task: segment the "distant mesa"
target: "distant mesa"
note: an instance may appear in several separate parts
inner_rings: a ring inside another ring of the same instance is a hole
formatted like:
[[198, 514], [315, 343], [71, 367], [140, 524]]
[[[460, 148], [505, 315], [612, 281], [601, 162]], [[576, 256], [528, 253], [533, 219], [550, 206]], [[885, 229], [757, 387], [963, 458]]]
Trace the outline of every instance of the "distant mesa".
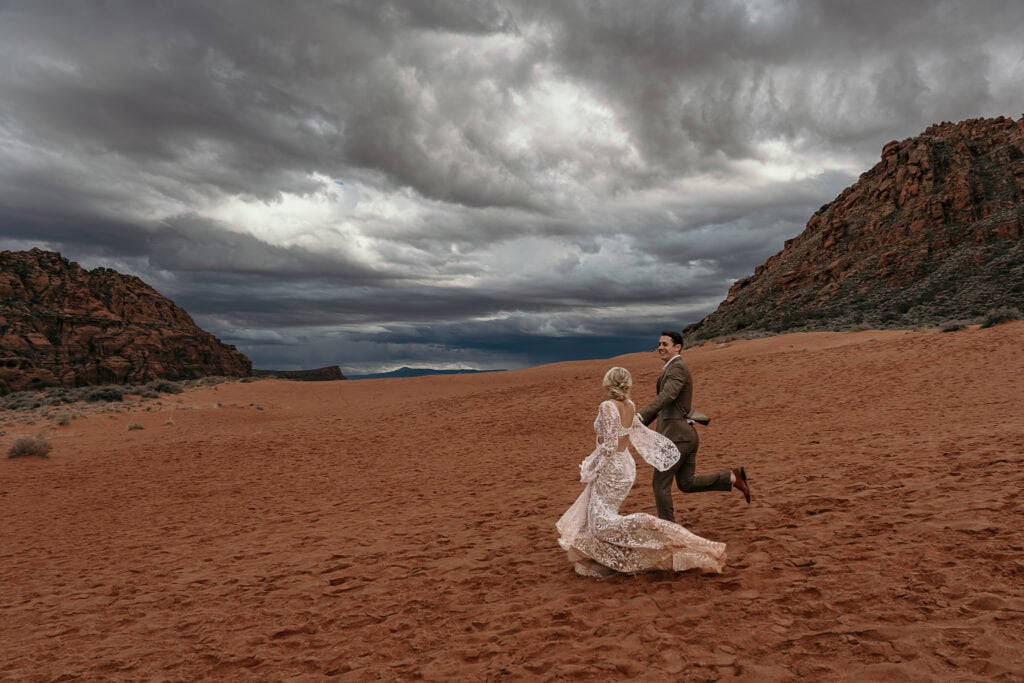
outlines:
[[1024, 119], [1016, 120], [1002, 117], [932, 125], [920, 136], [884, 145], [880, 162], [810, 218], [804, 231], [747, 277], [735, 282], [716, 311], [684, 330], [688, 343], [740, 333], [867, 327], [917, 327], [938, 325], [950, 320], [977, 317], [998, 306], [1024, 309]]
[[76, 386], [106, 384], [139, 384], [158, 379], [181, 380], [212, 376], [244, 377], [251, 376], [251, 362], [245, 355], [198, 327], [188, 314], [138, 278], [100, 267], [89, 271], [53, 252], [36, 249], [20, 252], [0, 251], [0, 394], [52, 386]]
[[347, 379], [344, 375], [339, 367], [335, 365], [315, 369], [303, 370], [264, 370], [254, 369], [252, 373], [254, 377], [265, 378], [275, 378], [302, 381], [328, 381], [343, 380]]
[[349, 375], [349, 379], [369, 379], [384, 378], [413, 377], [433, 375], [473, 374], [487, 372], [499, 372], [503, 370], [448, 369], [443, 370], [439, 369], [402, 367], [388, 372], [357, 375]]

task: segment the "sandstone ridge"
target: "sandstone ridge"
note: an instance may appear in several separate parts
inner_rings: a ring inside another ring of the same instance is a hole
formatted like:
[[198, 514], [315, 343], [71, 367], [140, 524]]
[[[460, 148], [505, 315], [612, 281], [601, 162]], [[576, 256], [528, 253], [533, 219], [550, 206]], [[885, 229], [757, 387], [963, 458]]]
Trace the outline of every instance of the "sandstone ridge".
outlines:
[[1001, 117], [932, 125], [919, 136], [884, 145], [880, 161], [810, 219], [804, 231], [747, 277], [735, 282], [716, 311], [685, 330], [688, 343], [737, 333], [846, 328], [861, 325], [876, 327], [919, 327], [984, 315], [990, 309], [1003, 306], [1024, 307], [1024, 121]]
[[181, 380], [213, 375], [242, 377], [251, 375], [251, 362], [245, 355], [198, 327], [188, 314], [138, 278], [103, 267], [89, 271], [53, 252], [36, 249], [24, 252], [0, 251], [0, 393], [56, 386], [141, 383], [157, 379]]

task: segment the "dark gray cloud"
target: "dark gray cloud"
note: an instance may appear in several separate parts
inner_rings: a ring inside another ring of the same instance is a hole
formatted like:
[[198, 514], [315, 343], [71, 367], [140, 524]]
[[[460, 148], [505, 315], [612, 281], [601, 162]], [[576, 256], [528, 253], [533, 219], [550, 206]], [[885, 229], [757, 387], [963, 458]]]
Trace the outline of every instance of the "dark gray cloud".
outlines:
[[52, 248], [89, 267], [104, 265], [138, 275], [186, 308], [201, 324], [251, 355], [258, 367], [340, 364], [355, 373], [414, 363], [498, 367], [629, 351], [666, 325], [680, 327], [713, 309], [734, 279], [744, 276], [801, 230], [809, 216], [873, 164], [886, 141], [916, 135], [933, 122], [1024, 112], [1024, 47], [1016, 28], [1024, 23], [1024, 4], [1012, 0], [882, 2], [732, 1], [540, 2], [328, 0], [297, 3], [249, 1], [154, 3], [44, 0], [0, 2], [0, 248]]

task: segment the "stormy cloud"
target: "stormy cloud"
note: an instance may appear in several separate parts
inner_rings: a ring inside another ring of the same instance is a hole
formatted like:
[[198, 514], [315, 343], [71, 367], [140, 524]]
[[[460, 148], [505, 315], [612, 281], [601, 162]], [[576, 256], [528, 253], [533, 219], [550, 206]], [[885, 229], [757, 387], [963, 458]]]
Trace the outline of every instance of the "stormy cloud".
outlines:
[[716, 306], [730, 286], [801, 231], [809, 216], [875, 163], [885, 142], [917, 135], [933, 122], [1022, 113], [1024, 4], [1012, 1], [906, 2], [715, 1], [561, 2], [510, 1], [134, 2], [0, 2], [0, 249], [47, 248], [89, 267], [105, 266], [140, 276], [189, 312], [199, 324], [249, 355], [257, 368], [298, 368], [337, 364], [350, 374], [407, 366], [510, 368], [570, 358], [604, 357], [648, 348], [659, 329], [693, 323]]

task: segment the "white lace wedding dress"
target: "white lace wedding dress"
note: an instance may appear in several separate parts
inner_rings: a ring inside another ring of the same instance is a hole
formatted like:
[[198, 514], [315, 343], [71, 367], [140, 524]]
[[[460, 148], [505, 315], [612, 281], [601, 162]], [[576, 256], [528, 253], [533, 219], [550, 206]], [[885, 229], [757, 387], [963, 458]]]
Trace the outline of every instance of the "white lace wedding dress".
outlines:
[[704, 539], [681, 526], [646, 513], [620, 514], [619, 509], [635, 481], [636, 464], [628, 449], [616, 450], [620, 437], [627, 436], [638, 453], [650, 464], [663, 472], [679, 461], [680, 453], [671, 441], [644, 426], [635, 413], [630, 427], [623, 426], [618, 407], [611, 400], [601, 403], [594, 426], [598, 439], [597, 448], [580, 464], [581, 480], [587, 485], [575, 502], [556, 524], [560, 546], [566, 550], [578, 573], [591, 576], [602, 576], [612, 573], [594, 567], [593, 562], [617, 572], [632, 573], [648, 570], [667, 570], [682, 571], [694, 568], [720, 572], [726, 561], [725, 544]]

